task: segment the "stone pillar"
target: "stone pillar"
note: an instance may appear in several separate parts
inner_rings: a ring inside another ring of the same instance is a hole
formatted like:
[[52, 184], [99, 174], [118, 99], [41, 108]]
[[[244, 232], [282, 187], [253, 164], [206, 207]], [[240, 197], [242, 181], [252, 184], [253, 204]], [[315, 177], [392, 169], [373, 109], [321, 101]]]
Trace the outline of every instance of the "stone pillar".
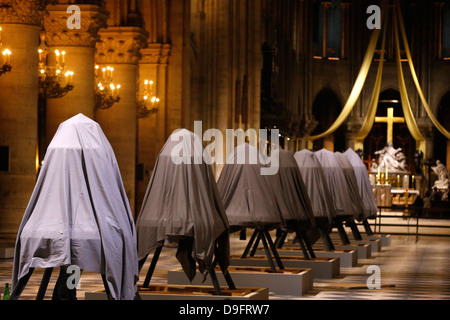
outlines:
[[144, 47], [147, 35], [141, 28], [135, 27], [109, 27], [99, 31], [100, 39], [97, 44], [97, 50], [96, 63], [100, 65], [108, 65], [114, 67], [114, 81], [121, 85], [120, 94], [120, 102], [114, 104], [112, 108], [103, 110], [97, 110], [95, 114], [95, 119], [99, 123], [112, 146], [119, 165], [124, 186], [133, 212], [135, 207], [135, 177], [137, 134], [137, 106], [136, 102], [139, 50]]
[[0, 145], [9, 148], [9, 171], [0, 171], [0, 245], [13, 245], [19, 226], [35, 185], [37, 170], [36, 162], [37, 146], [37, 117], [38, 75], [37, 71], [38, 61], [37, 53], [39, 37], [40, 14], [38, 1], [28, 0], [22, 0], [19, 5], [14, 1], [10, 7], [0, 7], [0, 25], [2, 29], [2, 39], [3, 49], [7, 48], [12, 52], [11, 57], [12, 71], [0, 76]]
[[149, 180], [158, 155], [165, 142], [165, 126], [166, 104], [166, 96], [165, 91], [167, 79], [167, 57], [170, 51], [170, 45], [157, 43], [149, 44], [147, 48], [141, 50], [141, 59], [139, 65], [139, 92], [143, 92], [144, 80], [154, 81], [154, 93], [160, 100], [157, 113], [145, 118], [138, 119], [138, 126], [137, 161], [144, 175], [136, 180], [136, 214], [140, 209], [140, 205], [144, 197]]
[[450, 140], [447, 140], [446, 151], [447, 149], [446, 154], [446, 162], [447, 168], [450, 172]]
[[67, 29], [67, 18], [71, 15], [66, 12], [67, 5], [58, 4], [47, 6], [48, 15], [44, 18], [45, 34], [46, 43], [52, 55], [55, 49], [62, 51], [66, 51], [66, 69], [74, 72], [73, 82], [74, 84], [74, 89], [62, 98], [47, 100], [46, 116], [46, 136], [47, 144], [51, 141], [60, 123], [79, 113], [83, 113], [86, 116], [92, 119], [94, 118], [94, 99], [95, 77], [94, 69], [95, 63], [95, 44], [98, 39], [97, 33], [100, 28], [106, 26], [107, 12], [103, 8], [93, 5], [78, 5], [81, 10], [82, 16], [80, 20], [81, 24], [81, 29]]

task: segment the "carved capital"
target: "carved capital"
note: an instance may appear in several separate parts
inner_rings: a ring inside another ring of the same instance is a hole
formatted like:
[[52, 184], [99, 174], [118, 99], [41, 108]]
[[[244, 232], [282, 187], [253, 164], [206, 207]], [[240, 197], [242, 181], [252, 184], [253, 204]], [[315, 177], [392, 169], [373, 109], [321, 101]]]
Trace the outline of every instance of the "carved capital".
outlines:
[[80, 25], [81, 29], [69, 29], [67, 25], [67, 21], [71, 14], [66, 12], [67, 8], [67, 5], [49, 5], [46, 10], [46, 14], [44, 18], [44, 25], [46, 33], [46, 41], [48, 46], [86, 46], [93, 47], [99, 38], [98, 33], [99, 28], [106, 27], [108, 12], [104, 9], [98, 6], [92, 5], [79, 5], [81, 12]]
[[42, 7], [44, 1], [40, 0], [0, 0], [0, 23], [4, 24], [5, 23], [17, 24], [40, 25], [42, 18]]
[[298, 132], [299, 132], [299, 136], [303, 138], [311, 136], [312, 133], [317, 126], [318, 125], [318, 121], [315, 120], [313, 116], [309, 117], [303, 117], [300, 121]]
[[347, 125], [345, 135], [347, 139], [353, 139], [357, 136], [361, 129], [365, 119], [364, 118], [350, 117], [347, 122]]
[[148, 34], [146, 31], [138, 27], [111, 27], [106, 29], [102, 29], [99, 31], [100, 39], [96, 45], [97, 52], [96, 53], [96, 62], [100, 64], [117, 63], [122, 63], [137, 64], [141, 56], [140, 50], [145, 47]]
[[168, 44], [152, 43], [148, 44], [147, 48], [141, 50], [141, 59], [140, 63], [147, 64], [160, 64], [164, 65], [168, 64], [168, 59], [170, 55], [171, 46]]

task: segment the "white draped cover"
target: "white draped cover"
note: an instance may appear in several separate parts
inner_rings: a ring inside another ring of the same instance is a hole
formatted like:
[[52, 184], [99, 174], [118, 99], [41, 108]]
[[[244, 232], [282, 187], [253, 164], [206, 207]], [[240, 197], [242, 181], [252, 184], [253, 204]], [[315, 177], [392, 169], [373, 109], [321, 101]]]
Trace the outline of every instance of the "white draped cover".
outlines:
[[132, 300], [137, 292], [138, 268], [135, 227], [128, 200], [123, 186], [119, 169], [113, 150], [98, 124], [80, 113], [61, 124], [48, 148], [32, 195], [19, 228], [16, 242], [13, 272], [12, 287], [33, 268], [47, 268], [71, 265], [76, 265], [84, 270], [104, 274], [113, 298], [119, 300]]

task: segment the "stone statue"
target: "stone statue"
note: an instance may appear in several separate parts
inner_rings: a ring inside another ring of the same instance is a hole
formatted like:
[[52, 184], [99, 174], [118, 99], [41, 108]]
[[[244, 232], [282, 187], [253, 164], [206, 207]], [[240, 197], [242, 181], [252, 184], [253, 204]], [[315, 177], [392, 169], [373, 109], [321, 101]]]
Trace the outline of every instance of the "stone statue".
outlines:
[[423, 161], [423, 152], [420, 150], [416, 150], [414, 156], [415, 167], [415, 171], [416, 175], [422, 175], [422, 171], [421, 168]]
[[375, 152], [376, 155], [380, 155], [377, 168], [380, 167], [383, 171], [387, 167], [389, 172], [407, 172], [406, 163], [406, 157], [402, 151], [402, 148], [397, 148], [399, 149], [394, 148], [393, 143], [389, 142], [386, 147], [379, 151]]
[[448, 189], [449, 185], [449, 174], [447, 169], [439, 160], [436, 161], [436, 166], [430, 168], [438, 175], [438, 179], [435, 183], [434, 186], [438, 189]]

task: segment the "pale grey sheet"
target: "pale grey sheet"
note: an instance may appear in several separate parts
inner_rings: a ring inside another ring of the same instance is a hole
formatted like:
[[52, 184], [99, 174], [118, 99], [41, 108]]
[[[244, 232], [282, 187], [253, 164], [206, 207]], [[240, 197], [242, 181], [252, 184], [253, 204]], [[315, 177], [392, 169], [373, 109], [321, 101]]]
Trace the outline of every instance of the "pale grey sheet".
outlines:
[[306, 149], [304, 149], [295, 153], [294, 157], [299, 168], [309, 196], [313, 214], [316, 218], [325, 219], [331, 224], [332, 220], [335, 215], [334, 207], [332, 201], [332, 197], [328, 188], [327, 182], [322, 168], [314, 153]]
[[358, 210], [351, 199], [351, 197], [344, 173], [334, 153], [325, 149], [315, 152], [316, 157], [323, 168], [329, 191], [330, 191], [336, 217], [346, 218], [355, 217], [359, 214]]
[[[178, 246], [177, 257], [189, 279], [192, 280], [196, 273], [195, 262], [198, 263], [200, 272], [206, 277], [212, 265], [216, 240], [221, 254], [217, 256], [219, 264], [223, 267], [227, 267], [229, 263], [229, 231], [228, 222], [211, 167], [203, 159], [203, 147], [199, 137], [185, 128], [172, 134], [160, 152], [150, 180], [136, 224], [138, 239], [138, 255], [140, 260], [158, 247], [166, 240], [177, 242]], [[180, 155], [174, 162], [172, 154]], [[182, 163], [176, 164], [181, 158], [185, 159]]]
[[369, 178], [368, 169], [359, 156], [354, 150], [349, 148], [344, 153], [352, 165], [354, 169], [358, 186], [359, 193], [362, 198], [364, 205], [366, 209], [366, 218], [375, 218], [377, 214], [377, 207], [375, 198]]
[[108, 286], [114, 299], [121, 300], [132, 300], [137, 292], [138, 268], [135, 227], [128, 200], [123, 185], [118, 165], [113, 150], [98, 124], [80, 113], [61, 124], [49, 146], [34, 190], [19, 228], [15, 249], [12, 285], [13, 289], [20, 278], [27, 274], [30, 268], [47, 268], [68, 265], [76, 265], [84, 270], [105, 274]]
[[279, 161], [279, 168], [277, 174], [274, 175], [264, 176], [268, 181], [272, 188], [278, 202], [283, 202], [279, 207], [284, 221], [295, 221], [300, 222], [305, 229], [315, 224], [314, 214], [313, 214], [309, 196], [300, 171], [292, 153], [283, 149], [273, 150], [272, 157], [278, 157]]
[[361, 196], [360, 196], [358, 183], [357, 182], [355, 172], [353, 167], [348, 158], [344, 154], [339, 152], [335, 152], [335, 155], [339, 162], [344, 173], [347, 183], [350, 195], [350, 199], [351, 199], [354, 206], [357, 210], [357, 215], [355, 215], [355, 219], [359, 221], [363, 221], [368, 216], [368, 212], [367, 212]]
[[259, 155], [259, 151], [254, 147], [246, 143], [240, 145], [235, 148], [227, 160], [219, 177], [217, 185], [225, 207], [230, 226], [232, 230], [241, 227], [248, 227], [262, 230], [280, 227], [283, 223], [283, 219], [272, 188], [261, 173], [261, 167], [266, 165], [260, 161], [260, 157], [258, 155], [255, 162], [251, 161], [250, 153]]

